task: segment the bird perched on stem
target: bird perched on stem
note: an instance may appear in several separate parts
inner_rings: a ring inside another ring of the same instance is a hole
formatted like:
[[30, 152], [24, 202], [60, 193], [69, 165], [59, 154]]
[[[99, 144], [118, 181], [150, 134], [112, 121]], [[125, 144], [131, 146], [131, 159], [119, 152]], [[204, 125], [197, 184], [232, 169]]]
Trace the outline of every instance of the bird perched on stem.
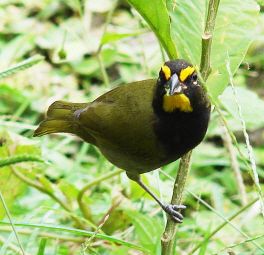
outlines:
[[179, 210], [185, 209], [185, 205], [172, 205], [161, 202], [140, 179], [140, 174], [154, 170], [178, 159], [190, 150], [197, 146], [204, 138], [208, 125], [210, 114], [210, 103], [204, 89], [199, 83], [195, 67], [183, 60], [168, 61], [162, 66], [157, 80], [152, 79], [135, 82], [118, 87], [102, 95], [92, 102], [86, 103], [72, 103], [61, 101], [56, 101], [49, 107], [46, 118], [35, 131], [34, 136], [40, 136], [52, 133], [69, 133], [77, 135], [85, 141], [98, 147], [102, 153], [111, 163], [124, 170], [129, 178], [137, 183], [156, 200], [163, 210], [167, 213], [177, 222], [182, 222], [183, 217]]

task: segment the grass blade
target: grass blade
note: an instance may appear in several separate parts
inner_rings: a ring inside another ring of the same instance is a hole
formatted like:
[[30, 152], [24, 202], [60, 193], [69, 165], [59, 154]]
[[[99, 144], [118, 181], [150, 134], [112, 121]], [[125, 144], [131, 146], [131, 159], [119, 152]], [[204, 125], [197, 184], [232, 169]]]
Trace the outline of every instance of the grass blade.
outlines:
[[18, 72], [29, 68], [35, 65], [44, 59], [44, 57], [40, 55], [36, 55], [23, 61], [8, 68], [7, 69], [0, 72], [0, 79], [5, 78], [8, 76], [12, 75]]

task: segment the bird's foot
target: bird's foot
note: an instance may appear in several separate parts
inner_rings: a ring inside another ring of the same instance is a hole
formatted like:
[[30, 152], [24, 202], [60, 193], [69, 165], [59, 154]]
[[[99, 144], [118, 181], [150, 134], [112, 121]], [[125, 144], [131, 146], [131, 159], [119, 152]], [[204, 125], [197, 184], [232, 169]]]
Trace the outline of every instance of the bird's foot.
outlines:
[[182, 223], [184, 217], [183, 216], [179, 211], [180, 210], [186, 209], [186, 206], [182, 205], [177, 205], [169, 204], [164, 207], [164, 211], [171, 216], [174, 221], [178, 223]]

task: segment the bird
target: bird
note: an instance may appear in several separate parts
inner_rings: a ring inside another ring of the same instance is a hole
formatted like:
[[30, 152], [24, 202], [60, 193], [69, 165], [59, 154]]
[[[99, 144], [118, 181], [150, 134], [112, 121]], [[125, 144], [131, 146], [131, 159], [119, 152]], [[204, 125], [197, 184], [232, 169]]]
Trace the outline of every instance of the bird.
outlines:
[[177, 223], [182, 223], [183, 217], [181, 210], [186, 209], [184, 205], [165, 204], [142, 181], [140, 175], [157, 169], [180, 158], [186, 153], [196, 147], [203, 139], [206, 133], [210, 117], [211, 107], [210, 101], [204, 88], [199, 81], [197, 71], [193, 65], [182, 59], [168, 60], [162, 65], [157, 78], [138, 81], [119, 86], [100, 96], [92, 102], [84, 103], [74, 103], [62, 101], [57, 101], [50, 105], [45, 118], [34, 132], [34, 136], [40, 136], [55, 133], [70, 133], [76, 135], [85, 141], [97, 147], [101, 152], [113, 165], [124, 170], [129, 178], [139, 184], [147, 193], [153, 197], [164, 211]]

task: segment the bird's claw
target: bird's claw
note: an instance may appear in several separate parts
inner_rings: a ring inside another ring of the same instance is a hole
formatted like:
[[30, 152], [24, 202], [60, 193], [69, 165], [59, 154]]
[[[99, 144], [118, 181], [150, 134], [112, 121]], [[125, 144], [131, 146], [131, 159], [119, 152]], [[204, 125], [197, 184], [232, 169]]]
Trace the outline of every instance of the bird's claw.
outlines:
[[182, 205], [177, 205], [169, 204], [164, 207], [164, 211], [171, 216], [174, 221], [178, 223], [182, 223], [183, 219], [183, 215], [179, 212], [179, 210], [186, 209], [186, 206]]

